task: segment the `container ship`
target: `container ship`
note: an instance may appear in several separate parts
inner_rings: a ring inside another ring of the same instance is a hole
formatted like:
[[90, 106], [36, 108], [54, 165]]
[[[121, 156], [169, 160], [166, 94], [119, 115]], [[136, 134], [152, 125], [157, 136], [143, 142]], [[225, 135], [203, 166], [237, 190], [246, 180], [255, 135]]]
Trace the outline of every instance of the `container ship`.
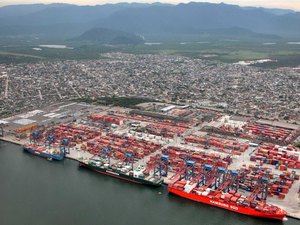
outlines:
[[53, 160], [60, 161], [64, 159], [65, 157], [65, 151], [58, 149], [49, 149], [43, 146], [38, 146], [33, 144], [29, 144], [24, 146], [24, 151], [34, 155], [49, 159], [49, 160]]
[[49, 159], [50, 160], [60, 161], [65, 158], [65, 154], [69, 152], [69, 140], [67, 139], [63, 139], [59, 141], [56, 141], [56, 137], [53, 135], [49, 135], [45, 137], [44, 136], [42, 131], [38, 130], [32, 132], [30, 138], [30, 142], [23, 147], [24, 151], [34, 155]]
[[192, 176], [193, 172], [192, 170], [186, 170], [185, 174], [169, 183], [168, 188], [168, 192], [184, 198], [221, 208], [246, 215], [256, 217], [278, 220], [287, 220], [286, 216], [287, 212], [274, 205], [267, 204], [265, 200], [264, 194], [267, 189], [267, 183], [262, 179], [254, 186], [256, 187], [249, 196], [245, 196], [238, 192], [238, 180], [228, 174], [232, 174], [232, 171], [227, 172], [223, 169], [219, 172], [213, 173], [211, 165], [208, 169], [204, 169], [202, 173], [197, 174], [196, 176]]
[[120, 179], [135, 183], [140, 184], [151, 186], [161, 186], [163, 181], [162, 177], [147, 175], [149, 176], [145, 176], [145, 174], [143, 174], [143, 166], [139, 166], [133, 170], [132, 166], [124, 162], [119, 162], [113, 165], [111, 165], [108, 161], [108, 159], [103, 159], [99, 157], [100, 158], [94, 158], [86, 160], [80, 161], [79, 164], [80, 167], [84, 167], [99, 173], [103, 174]]

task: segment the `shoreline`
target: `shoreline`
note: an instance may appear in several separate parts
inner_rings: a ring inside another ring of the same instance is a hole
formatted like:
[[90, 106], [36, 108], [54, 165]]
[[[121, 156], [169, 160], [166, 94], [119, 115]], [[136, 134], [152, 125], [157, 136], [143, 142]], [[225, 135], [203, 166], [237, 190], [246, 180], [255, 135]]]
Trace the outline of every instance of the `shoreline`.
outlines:
[[[8, 137], [0, 137], [0, 141], [6, 142], [17, 145], [22, 146], [25, 142], [23, 144], [22, 140], [19, 140], [14, 137], [11, 137], [11, 139], [8, 135]], [[289, 213], [288, 211], [287, 217], [289, 217], [295, 219], [300, 220], [300, 212], [299, 215], [293, 214], [295, 213]], [[79, 160], [75, 157], [65, 156], [66, 159], [75, 161], [79, 162]], [[163, 182], [164, 185], [167, 185], [165, 184], [167, 183]], [[299, 207], [299, 212], [300, 210], [300, 205]]]

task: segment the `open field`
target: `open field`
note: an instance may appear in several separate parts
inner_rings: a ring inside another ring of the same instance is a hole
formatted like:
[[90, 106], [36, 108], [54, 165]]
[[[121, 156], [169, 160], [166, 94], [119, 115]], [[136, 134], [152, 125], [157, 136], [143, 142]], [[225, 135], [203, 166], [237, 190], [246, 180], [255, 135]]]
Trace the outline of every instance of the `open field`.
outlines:
[[[37, 39], [33, 37], [26, 38], [14, 38], [10, 39], [4, 38], [0, 38], [0, 63], [20, 63], [55, 60], [74, 60], [97, 59], [102, 58], [101, 54], [109, 52], [120, 52], [136, 54], [173, 54], [196, 58], [200, 58], [208, 60], [225, 62], [230, 63], [234, 63], [242, 61], [265, 59], [269, 59], [274, 61], [255, 65], [263, 67], [280, 67], [284, 66], [295, 67], [300, 65], [300, 45], [296, 43], [290, 43], [292, 40], [285, 40], [281, 39], [270, 42], [263, 40], [248, 41], [223, 39], [217, 40], [208, 40], [202, 39], [198, 41], [182, 42], [175, 40], [167, 42], [151, 42], [141, 45], [137, 45], [133, 46], [125, 45], [114, 46], [110, 45], [98, 45], [94, 43], [69, 41], [61, 39], [54, 40], [42, 39]], [[65, 45], [67, 48], [52, 48], [39, 46], [44, 44], [55, 45]]]

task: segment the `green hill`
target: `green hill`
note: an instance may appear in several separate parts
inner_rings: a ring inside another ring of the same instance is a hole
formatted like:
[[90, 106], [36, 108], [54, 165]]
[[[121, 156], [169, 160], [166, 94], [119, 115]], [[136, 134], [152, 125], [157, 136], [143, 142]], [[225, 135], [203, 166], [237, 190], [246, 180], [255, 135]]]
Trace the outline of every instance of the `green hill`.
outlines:
[[94, 28], [85, 32], [77, 38], [76, 38], [72, 40], [79, 41], [89, 41], [96, 42], [100, 44], [112, 44], [117, 45], [121, 44], [132, 45], [140, 44], [144, 43], [144, 42], [143, 38], [135, 34], [125, 32], [117, 30], [115, 30], [104, 28]]

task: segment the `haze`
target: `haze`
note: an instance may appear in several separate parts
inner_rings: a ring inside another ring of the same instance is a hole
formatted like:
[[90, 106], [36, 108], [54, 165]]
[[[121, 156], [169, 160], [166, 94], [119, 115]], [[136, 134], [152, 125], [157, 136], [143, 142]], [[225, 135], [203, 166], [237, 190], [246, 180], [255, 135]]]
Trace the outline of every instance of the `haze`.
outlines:
[[[207, 0], [203, 1], [195, 1], [198, 2], [205, 2], [218, 3], [222, 2], [230, 4], [235, 4], [243, 6], [260, 6], [270, 8], [278, 8], [291, 9], [295, 10], [300, 11], [300, 1], [298, 0], [225, 0], [221, 1], [215, 0]], [[82, 5], [93, 5], [109, 3], [116, 3], [121, 1], [119, 0], [62, 0], [64, 1], [56, 0], [5, 0], [0, 2], [0, 6], [16, 4], [21, 4], [44, 3], [66, 3]], [[161, 2], [167, 3], [171, 3], [176, 4], [181, 2], [186, 3], [186, 2], [190, 2], [190, 0], [185, 0], [182, 1], [178, 0], [165, 0]], [[149, 3], [154, 2], [158, 2], [156, 1], [150, 1], [144, 0], [138, 1], [134, 0], [132, 1], [127, 1], [130, 2], [145, 2]]]

